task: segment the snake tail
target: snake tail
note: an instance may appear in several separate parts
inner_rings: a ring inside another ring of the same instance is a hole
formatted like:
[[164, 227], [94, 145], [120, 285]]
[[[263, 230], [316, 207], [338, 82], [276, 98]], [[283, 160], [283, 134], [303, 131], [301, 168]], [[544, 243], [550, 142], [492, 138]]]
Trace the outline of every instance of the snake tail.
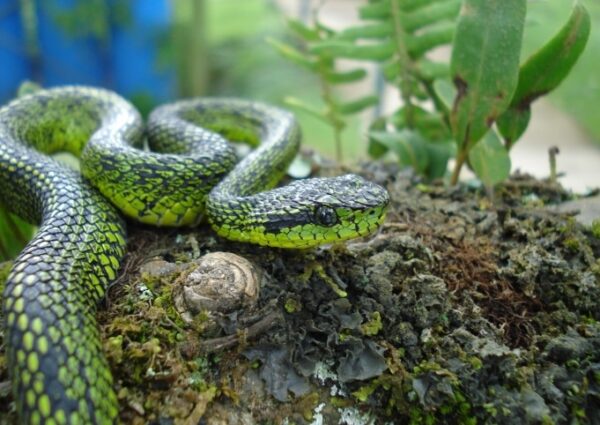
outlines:
[[26, 424], [107, 424], [116, 422], [118, 405], [109, 368], [103, 354], [95, 318], [96, 304], [103, 298], [108, 283], [115, 278], [125, 249], [125, 226], [116, 209], [77, 173], [46, 155], [63, 149], [78, 155], [89, 138], [117, 137], [124, 130], [119, 121], [104, 120], [104, 125], [118, 127], [98, 132], [104, 117], [114, 113], [115, 103], [113, 97], [104, 92], [64, 90], [60, 93], [43, 91], [17, 99], [0, 109], [0, 202], [19, 215], [40, 226], [36, 235], [15, 261], [4, 290], [3, 303], [5, 339], [19, 422]]

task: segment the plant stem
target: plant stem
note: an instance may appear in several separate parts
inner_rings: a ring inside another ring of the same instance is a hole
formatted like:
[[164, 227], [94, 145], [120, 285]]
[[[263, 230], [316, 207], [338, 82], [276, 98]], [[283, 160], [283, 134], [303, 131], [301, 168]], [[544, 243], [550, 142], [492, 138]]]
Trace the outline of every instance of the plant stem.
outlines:
[[21, 22], [24, 29], [25, 45], [25, 52], [28, 60], [33, 81], [40, 83], [42, 80], [42, 59], [39, 46], [38, 33], [38, 23], [36, 11], [36, 2], [32, 0], [20, 0], [19, 4], [20, 8]]
[[406, 37], [406, 33], [402, 24], [400, 15], [401, 15], [400, 5], [398, 0], [391, 0], [390, 4], [394, 28], [394, 43], [398, 60], [402, 74], [398, 86], [405, 109], [405, 120], [407, 127], [414, 128], [414, 106], [412, 103], [412, 92], [411, 81], [414, 70], [405, 43]]
[[448, 128], [450, 128], [450, 111], [436, 92], [431, 81], [428, 81], [422, 78], [418, 78], [433, 102], [435, 109], [442, 114], [444, 121]]
[[557, 171], [556, 156], [558, 155], [559, 151], [558, 147], [554, 146], [549, 149], [550, 176], [550, 182], [552, 183], [556, 183], [557, 179]]
[[334, 134], [334, 139], [336, 154], [336, 160], [340, 165], [343, 161], [342, 142], [341, 132], [340, 128], [336, 125], [333, 126]]
[[318, 71], [323, 101], [325, 102], [327, 109], [326, 115], [327, 121], [331, 126], [334, 132], [335, 156], [337, 162], [342, 163], [343, 159], [342, 142], [341, 131], [343, 128], [343, 122], [336, 111], [336, 106], [330, 84], [326, 80], [325, 76], [327, 72], [327, 64], [320, 60], [319, 61], [317, 71]]
[[205, 0], [183, 0], [179, 2], [173, 2], [175, 23], [173, 27], [177, 65], [179, 88], [180, 96], [200, 96], [206, 94], [208, 73], [207, 49], [208, 49], [206, 30], [206, 7]]
[[465, 149], [461, 149], [463, 150], [460, 150], [457, 156], [456, 161], [451, 177], [450, 184], [454, 186], [458, 183], [458, 179], [460, 174], [460, 172], [467, 158], [467, 150]]

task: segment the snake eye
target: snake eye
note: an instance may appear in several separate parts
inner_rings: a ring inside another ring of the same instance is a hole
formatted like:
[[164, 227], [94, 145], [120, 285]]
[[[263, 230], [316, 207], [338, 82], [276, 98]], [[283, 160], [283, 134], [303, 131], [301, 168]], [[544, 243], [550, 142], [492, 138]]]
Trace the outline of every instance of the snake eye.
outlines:
[[330, 207], [321, 205], [322, 206], [318, 206], [315, 212], [315, 217], [318, 224], [329, 227], [335, 225], [338, 220], [337, 215], [334, 209]]

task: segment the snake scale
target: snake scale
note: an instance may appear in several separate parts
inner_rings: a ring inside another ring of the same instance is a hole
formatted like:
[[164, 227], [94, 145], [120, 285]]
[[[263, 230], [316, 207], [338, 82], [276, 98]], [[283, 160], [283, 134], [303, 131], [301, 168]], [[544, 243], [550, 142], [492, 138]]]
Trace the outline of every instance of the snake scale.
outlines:
[[[74, 86], [45, 89], [17, 98], [0, 109], [0, 203], [27, 220], [40, 225], [38, 232], [14, 263], [3, 293], [5, 343], [19, 422], [31, 424], [106, 424], [118, 421], [118, 405], [108, 364], [104, 356], [95, 318], [96, 304], [103, 298], [108, 284], [116, 277], [125, 251], [126, 230], [124, 217], [159, 226], [194, 226], [206, 217], [216, 232], [227, 239], [285, 248], [306, 248], [369, 234], [383, 221], [389, 196], [384, 189], [355, 175], [301, 180], [273, 190], [298, 150], [300, 133], [292, 114], [265, 104], [236, 99], [192, 99], [161, 106], [152, 112], [145, 127], [136, 108], [109, 90]], [[65, 150], [80, 158], [81, 172], [70, 169], [48, 155]], [[259, 145], [240, 162], [228, 140]]]

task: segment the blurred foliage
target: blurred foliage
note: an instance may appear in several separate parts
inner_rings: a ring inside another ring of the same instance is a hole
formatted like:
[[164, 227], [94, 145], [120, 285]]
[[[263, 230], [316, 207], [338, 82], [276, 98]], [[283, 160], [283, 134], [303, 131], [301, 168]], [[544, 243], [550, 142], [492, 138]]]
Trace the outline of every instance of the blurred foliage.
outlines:
[[[240, 2], [233, 0], [208, 0], [206, 6], [207, 38], [208, 42], [207, 63], [209, 68], [207, 94], [214, 95], [246, 97], [277, 104], [284, 105], [284, 97], [301, 98], [318, 109], [327, 107], [320, 96], [320, 85], [319, 78], [308, 71], [295, 66], [283, 58], [266, 44], [267, 39], [287, 39], [286, 26], [280, 10], [273, 2], [262, 0], [247, 0]], [[331, 132], [326, 123], [314, 120], [312, 116], [298, 113], [297, 117], [303, 130], [303, 145], [317, 150], [322, 154], [330, 156], [335, 154], [335, 146], [331, 141]], [[357, 158], [363, 151], [360, 141], [359, 120], [351, 120], [347, 125], [345, 145], [345, 154], [351, 158]]]
[[[457, 146], [456, 162], [451, 179], [452, 185], [457, 183], [461, 168], [467, 160], [474, 160], [469, 154], [478, 143], [480, 154], [476, 156], [481, 167], [473, 168], [475, 172], [486, 170], [477, 176], [489, 187], [507, 178], [511, 168], [507, 150], [502, 147], [497, 137], [484, 137], [488, 132], [494, 132], [491, 126], [501, 114], [508, 107], [519, 80], [519, 60], [526, 9], [526, 0], [497, 0], [482, 2], [475, 0], [465, 0], [457, 25], [456, 35], [453, 44], [451, 63], [451, 78], [457, 91], [449, 117], [453, 136]], [[504, 167], [494, 167], [496, 162], [509, 165]], [[487, 149], [480, 149], [485, 144], [492, 145]]]
[[531, 103], [539, 97], [548, 93], [555, 89], [569, 73], [585, 47], [590, 33], [590, 18], [586, 9], [580, 4], [576, 4], [568, 21], [555, 36], [540, 49], [531, 55], [521, 67], [519, 74], [518, 84], [514, 93], [509, 108], [498, 118], [497, 127], [504, 138], [508, 150], [520, 138], [528, 125], [531, 114]]
[[[600, 4], [597, 0], [579, 0], [590, 13], [592, 30], [589, 37], [588, 44], [572, 71], [562, 84], [549, 95], [549, 99], [555, 104], [575, 118], [593, 137], [596, 142], [600, 143], [600, 121], [597, 117], [600, 103], [600, 54]], [[572, 1], [537, 1], [528, 3], [528, 24], [525, 29], [522, 55], [524, 59], [538, 49], [562, 26], [572, 7]]]
[[232, 0], [206, 0], [207, 4], [207, 10], [206, 23], [211, 43], [216, 45], [227, 40], [265, 35], [265, 33], [281, 31], [283, 28], [283, 23], [281, 17], [281, 13], [272, 1], [268, 0], [246, 0], [242, 1]]
[[314, 73], [318, 79], [324, 108], [317, 108], [296, 97], [289, 96], [284, 100], [287, 105], [313, 116], [327, 124], [332, 128], [337, 162], [341, 162], [343, 158], [342, 149], [342, 132], [347, 125], [346, 116], [358, 113], [379, 103], [379, 97], [375, 95], [369, 95], [349, 100], [342, 99], [339, 93], [336, 93], [335, 87], [364, 80], [368, 72], [363, 68], [355, 68], [342, 71], [338, 69], [336, 58], [326, 50], [319, 50], [318, 47], [329, 42], [336, 42], [338, 35], [335, 31], [318, 21], [318, 14], [315, 14], [313, 27], [309, 27], [300, 21], [292, 19], [288, 20], [288, 26], [301, 41], [300, 49], [290, 44], [273, 39], [268, 40], [282, 56], [303, 68]]
[[206, 2], [202, 0], [188, 0], [184, 1], [173, 2], [172, 36], [169, 40], [170, 43], [163, 43], [161, 51], [161, 57], [173, 60], [176, 66], [178, 77], [179, 94], [184, 97], [199, 96], [205, 94], [208, 81], [207, 41], [206, 18]]
[[[453, 150], [449, 131], [440, 111], [430, 112], [420, 104], [432, 98], [441, 111], [447, 109], [433, 89], [434, 78], [448, 75], [448, 65], [432, 62], [426, 54], [435, 48], [451, 43], [454, 31], [454, 21], [460, 6], [460, 0], [401, 2], [394, 0], [378, 0], [368, 2], [357, 10], [362, 23], [338, 32], [328, 32], [326, 38], [321, 36], [311, 38], [311, 31], [322, 33], [321, 26], [317, 19], [313, 28], [306, 28], [301, 36], [308, 45], [307, 53], [298, 52], [288, 45], [279, 46], [279, 50], [292, 60], [322, 75], [320, 67], [312, 64], [331, 63], [338, 59], [373, 62], [378, 64], [387, 82], [396, 87], [404, 105], [388, 117], [378, 119], [371, 125], [369, 151], [372, 156], [377, 158], [389, 151], [395, 153], [401, 164], [411, 166], [418, 172], [431, 178], [440, 177], [445, 173], [447, 162]], [[351, 111], [357, 111], [374, 103], [373, 96], [365, 96], [357, 101], [339, 105]], [[360, 68], [351, 70], [345, 76], [358, 79], [362, 77]], [[323, 90], [323, 96], [327, 102], [328, 92]], [[332, 111], [330, 107], [323, 112], [325, 116]]]
[[[557, 34], [519, 66], [526, 12], [526, 0], [377, 0], [371, 0], [359, 7], [358, 13], [363, 23], [336, 33], [328, 32], [323, 40], [320, 21], [316, 20], [313, 27], [299, 27], [294, 21], [292, 27], [309, 46], [306, 54], [280, 42], [275, 46], [290, 60], [319, 74], [319, 63], [343, 58], [377, 63], [387, 81], [398, 89], [403, 105], [388, 117], [375, 120], [371, 125], [369, 153], [376, 158], [393, 151], [402, 165], [413, 167], [417, 172], [430, 179], [444, 176], [450, 156], [455, 155], [455, 163], [450, 182], [456, 184], [463, 165], [468, 164], [488, 189], [507, 178], [510, 172], [509, 150], [525, 130], [529, 122], [531, 102], [556, 88], [570, 71], [586, 45], [590, 30], [590, 16], [582, 4], [576, 3], [569, 19]], [[430, 61], [428, 53], [434, 49], [450, 43], [452, 47], [450, 64]], [[323, 97], [328, 105], [328, 91], [323, 91]], [[323, 112], [327, 116], [331, 108]], [[492, 125], [497, 122], [498, 130]]]
[[[590, 31], [590, 19], [587, 11], [580, 3], [575, 3], [570, 17], [557, 34], [519, 66], [523, 30], [525, 26], [526, 0], [498, 0], [481, 3], [476, 0], [464, 0], [463, 8], [458, 21], [451, 62], [452, 78], [458, 92], [450, 115], [453, 135], [457, 143], [457, 156], [451, 179], [452, 184], [457, 183], [462, 164], [468, 159], [473, 170], [489, 189], [509, 176], [511, 163], [507, 153], [524, 132], [529, 122], [531, 102], [556, 88], [570, 71], [585, 47]], [[497, 131], [491, 126], [495, 123], [500, 134], [487, 136]], [[500, 135], [504, 143], [503, 148], [500, 142]]]

